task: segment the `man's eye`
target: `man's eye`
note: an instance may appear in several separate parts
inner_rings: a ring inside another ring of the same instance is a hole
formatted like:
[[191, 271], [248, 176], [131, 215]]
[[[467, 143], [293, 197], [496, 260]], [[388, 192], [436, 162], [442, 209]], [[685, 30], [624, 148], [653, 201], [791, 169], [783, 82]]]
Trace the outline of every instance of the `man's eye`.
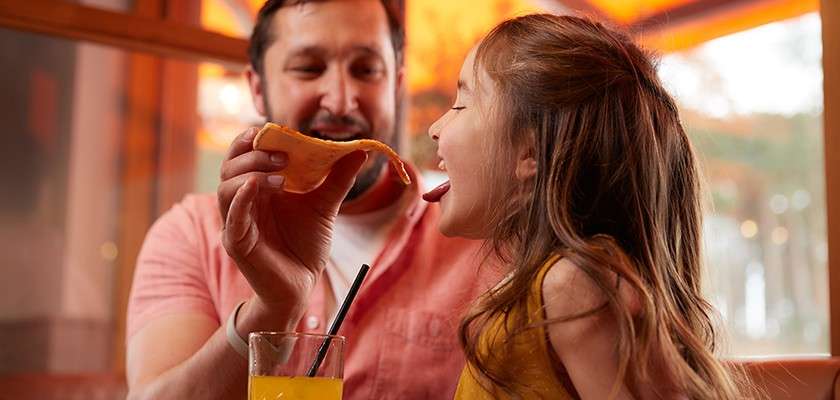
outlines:
[[322, 73], [324, 69], [322, 66], [314, 65], [306, 65], [304, 66], [298, 66], [291, 68], [292, 71], [298, 73], [306, 75], [316, 75]]
[[353, 66], [352, 71], [353, 75], [363, 79], [374, 79], [379, 77], [382, 73], [382, 69], [374, 66], [364, 65]]

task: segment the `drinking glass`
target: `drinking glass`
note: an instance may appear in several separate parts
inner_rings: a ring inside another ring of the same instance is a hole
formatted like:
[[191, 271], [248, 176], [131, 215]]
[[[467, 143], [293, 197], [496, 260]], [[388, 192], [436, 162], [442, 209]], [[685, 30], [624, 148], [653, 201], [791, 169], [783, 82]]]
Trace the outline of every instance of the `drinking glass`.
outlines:
[[[274, 400], [278, 399], [299, 400], [338, 400], [342, 399], [343, 379], [343, 349], [345, 341], [343, 336], [289, 332], [254, 332], [249, 335], [249, 400]], [[312, 375], [312, 368], [318, 358], [319, 351], [323, 352], [323, 359]]]

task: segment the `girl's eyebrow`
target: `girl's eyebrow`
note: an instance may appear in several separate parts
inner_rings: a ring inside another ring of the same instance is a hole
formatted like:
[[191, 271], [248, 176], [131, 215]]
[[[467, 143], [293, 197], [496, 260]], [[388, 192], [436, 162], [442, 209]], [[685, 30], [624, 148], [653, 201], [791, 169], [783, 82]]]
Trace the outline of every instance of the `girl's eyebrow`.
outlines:
[[468, 85], [464, 80], [459, 79], [457, 83], [457, 89], [460, 91], [467, 93], [471, 92], [471, 90]]

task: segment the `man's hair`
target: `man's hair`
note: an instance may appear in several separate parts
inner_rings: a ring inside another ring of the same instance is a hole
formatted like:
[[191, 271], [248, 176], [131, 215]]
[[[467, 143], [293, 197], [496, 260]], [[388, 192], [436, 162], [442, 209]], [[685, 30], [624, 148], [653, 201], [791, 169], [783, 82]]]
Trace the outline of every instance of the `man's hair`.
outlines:
[[[253, 69], [261, 76], [264, 71], [264, 56], [266, 49], [275, 41], [271, 30], [273, 17], [277, 10], [285, 6], [300, 5], [311, 2], [316, 2], [325, 0], [267, 0], [258, 12], [255, 25], [249, 42], [248, 53]], [[397, 66], [401, 65], [404, 42], [404, 33], [401, 15], [399, 13], [401, 8], [402, 0], [380, 0], [386, 12], [391, 39]]]

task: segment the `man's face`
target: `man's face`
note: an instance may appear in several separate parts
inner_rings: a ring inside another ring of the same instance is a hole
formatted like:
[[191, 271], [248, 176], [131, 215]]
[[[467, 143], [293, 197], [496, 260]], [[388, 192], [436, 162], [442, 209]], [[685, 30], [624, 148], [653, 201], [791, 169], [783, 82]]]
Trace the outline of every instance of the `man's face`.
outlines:
[[[395, 138], [395, 105], [397, 77], [395, 56], [390, 37], [387, 15], [379, 0], [340, 0], [308, 3], [283, 7], [274, 14], [271, 30], [275, 40], [267, 49], [264, 56], [264, 72], [262, 77], [248, 73], [253, 99], [258, 112], [270, 121], [287, 125], [314, 137], [332, 140], [349, 140], [369, 138], [392, 144]], [[363, 168], [348, 198], [352, 198], [365, 191], [376, 179], [382, 169], [384, 158], [372, 156]]]

